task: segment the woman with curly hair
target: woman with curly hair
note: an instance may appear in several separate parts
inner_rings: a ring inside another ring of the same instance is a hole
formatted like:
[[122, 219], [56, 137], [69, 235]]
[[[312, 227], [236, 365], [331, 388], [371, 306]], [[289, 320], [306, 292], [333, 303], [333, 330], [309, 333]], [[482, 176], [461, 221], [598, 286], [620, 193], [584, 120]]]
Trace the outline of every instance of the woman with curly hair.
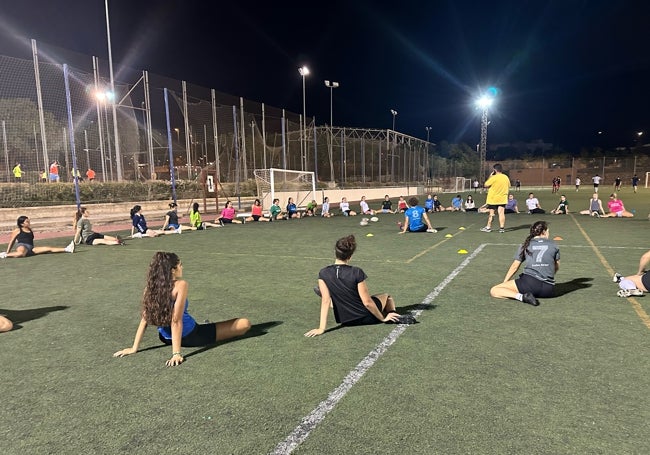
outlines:
[[[555, 273], [559, 270], [560, 256], [559, 248], [549, 237], [549, 229], [546, 221], [537, 221], [531, 226], [529, 234], [519, 249], [502, 283], [493, 286], [490, 291], [492, 297], [504, 299], [515, 299], [536, 306], [540, 304], [536, 297], [546, 298], [554, 296]], [[525, 262], [524, 272], [517, 279], [511, 279], [519, 268], [522, 262]]]
[[189, 284], [182, 279], [183, 273], [182, 263], [180, 259], [175, 253], [156, 252], [150, 263], [142, 301], [142, 317], [132, 347], [115, 352], [113, 357], [121, 357], [136, 353], [148, 325], [158, 325], [159, 338], [164, 344], [172, 346], [172, 357], [166, 361], [166, 366], [175, 366], [181, 364], [184, 360], [180, 347], [189, 347], [204, 346], [228, 339], [243, 335], [249, 330], [251, 325], [248, 319], [238, 318], [216, 323], [198, 324], [187, 310], [189, 303], [188, 297]]

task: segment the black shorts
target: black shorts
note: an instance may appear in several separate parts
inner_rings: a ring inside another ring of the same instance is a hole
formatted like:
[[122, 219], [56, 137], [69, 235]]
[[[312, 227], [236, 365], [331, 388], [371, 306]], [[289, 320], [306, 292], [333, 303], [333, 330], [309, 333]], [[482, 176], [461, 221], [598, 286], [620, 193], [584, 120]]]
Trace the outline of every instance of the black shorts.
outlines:
[[99, 233], [93, 233], [87, 237], [85, 243], [88, 245], [92, 245], [95, 239], [103, 239], [104, 237], [104, 235]]
[[[341, 324], [347, 326], [371, 325], [383, 323], [384, 322], [379, 320], [371, 313], [361, 318]], [[372, 296], [371, 297], [373, 301], [379, 310], [382, 313], [382, 306], [381, 302], [378, 297]]]
[[[197, 347], [204, 346], [216, 343], [216, 323], [206, 323], [204, 324], [196, 324], [195, 328], [187, 335], [181, 339], [181, 347]], [[172, 340], [164, 338], [159, 332], [159, 338], [165, 345], [172, 345]]]
[[535, 297], [542, 298], [554, 297], [554, 285], [544, 282], [533, 277], [522, 273], [515, 281], [518, 291], [523, 294], [527, 292], [532, 293]]
[[225, 218], [220, 218], [221, 221], [225, 224], [232, 224], [234, 220]]
[[418, 229], [414, 229], [409, 226], [408, 230], [411, 232], [423, 232], [427, 231], [428, 228], [427, 225], [421, 225]]
[[641, 278], [641, 281], [646, 291], [650, 291], [650, 273], [646, 272]]
[[251, 215], [254, 221], [260, 221], [258, 220], [262, 217], [259, 215]]
[[490, 210], [496, 210], [500, 207], [504, 207], [505, 209], [506, 204], [489, 204], [485, 206], [487, 207], [486, 208]]

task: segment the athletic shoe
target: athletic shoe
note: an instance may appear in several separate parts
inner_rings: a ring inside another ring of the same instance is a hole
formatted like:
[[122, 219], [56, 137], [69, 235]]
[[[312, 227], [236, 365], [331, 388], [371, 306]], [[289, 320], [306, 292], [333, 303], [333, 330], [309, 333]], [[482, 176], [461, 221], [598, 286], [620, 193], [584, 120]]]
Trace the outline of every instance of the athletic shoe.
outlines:
[[142, 238], [143, 236], [143, 234], [139, 232], [134, 233], [131, 237], [134, 238]]
[[65, 247], [65, 252], [70, 253], [74, 253], [75, 247], [74, 241], [71, 241], [69, 245]]
[[491, 232], [491, 228], [487, 226], [482, 228], [481, 227], [480, 231], [485, 232]]
[[435, 229], [431, 228], [432, 229], [427, 229], [427, 231], [425, 232], [431, 233], [435, 233], [439, 232]]
[[219, 220], [218, 219], [220, 226], [224, 227], [222, 226], [224, 226], [224, 222], [223, 221], [220, 217]]
[[7, 253], [5, 252], [0, 252], [0, 259], [4, 259], [7, 258]]
[[182, 234], [182, 226], [178, 225], [180, 226], [174, 231], [178, 234]]
[[402, 314], [404, 315], [400, 315], [396, 321], [390, 321], [390, 323], [397, 324], [409, 325], [418, 323], [418, 322], [412, 314]]
[[506, 232], [505, 229], [506, 228], [500, 228], [499, 231], [499, 233], [504, 233]]
[[622, 289], [617, 292], [617, 296], [625, 298], [635, 296], [643, 296], [643, 291], [639, 290], [640, 289], [622, 290]]
[[613, 282], [615, 283], [619, 283], [623, 277], [621, 274], [617, 273], [615, 273], [612, 279]]
[[522, 301], [533, 306], [539, 306], [540, 302], [536, 299], [532, 293], [528, 292], [527, 292], [523, 294], [523, 296]]

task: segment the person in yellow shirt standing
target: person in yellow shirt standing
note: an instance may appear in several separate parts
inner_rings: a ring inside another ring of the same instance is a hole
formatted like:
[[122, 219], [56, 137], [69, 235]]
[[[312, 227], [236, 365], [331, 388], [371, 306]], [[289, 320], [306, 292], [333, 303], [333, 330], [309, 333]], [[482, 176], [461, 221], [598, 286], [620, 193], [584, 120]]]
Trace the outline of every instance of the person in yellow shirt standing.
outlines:
[[21, 168], [21, 165], [18, 161], [12, 171], [16, 182], [22, 182], [22, 178], [23, 172]]
[[497, 212], [500, 226], [499, 232], [505, 232], [505, 207], [507, 203], [508, 195], [510, 184], [510, 180], [508, 176], [502, 173], [502, 168], [501, 164], [497, 163], [493, 167], [493, 172], [484, 185], [488, 189], [486, 201], [488, 212], [487, 225], [480, 231], [487, 232], [491, 232], [491, 226], [495, 211]]

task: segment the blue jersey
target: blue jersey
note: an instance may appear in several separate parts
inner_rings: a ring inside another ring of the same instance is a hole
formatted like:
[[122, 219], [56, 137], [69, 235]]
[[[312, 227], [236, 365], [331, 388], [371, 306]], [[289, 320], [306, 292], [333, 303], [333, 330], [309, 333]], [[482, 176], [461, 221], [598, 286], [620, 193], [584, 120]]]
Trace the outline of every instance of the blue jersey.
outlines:
[[134, 214], [132, 221], [133, 226], [137, 229], [138, 232], [143, 234], [147, 232], [148, 229], [144, 215]]
[[433, 211], [434, 201], [433, 199], [427, 199], [426, 201], [425, 199], [425, 204], [424, 206], [427, 211]]
[[409, 227], [408, 225], [410, 231], [418, 231], [422, 230], [425, 225], [422, 218], [425, 212], [425, 209], [419, 206], [415, 206], [410, 208], [406, 210], [405, 215], [409, 221]]
[[[182, 333], [182, 337], [186, 336], [194, 330], [196, 323], [195, 319], [187, 312], [187, 309], [190, 301], [186, 298], [182, 320], [183, 328]], [[161, 336], [165, 339], [170, 340], [172, 339], [171, 328], [170, 326], [162, 326], [157, 328]], [[172, 302], [173, 307], [174, 302]]]

